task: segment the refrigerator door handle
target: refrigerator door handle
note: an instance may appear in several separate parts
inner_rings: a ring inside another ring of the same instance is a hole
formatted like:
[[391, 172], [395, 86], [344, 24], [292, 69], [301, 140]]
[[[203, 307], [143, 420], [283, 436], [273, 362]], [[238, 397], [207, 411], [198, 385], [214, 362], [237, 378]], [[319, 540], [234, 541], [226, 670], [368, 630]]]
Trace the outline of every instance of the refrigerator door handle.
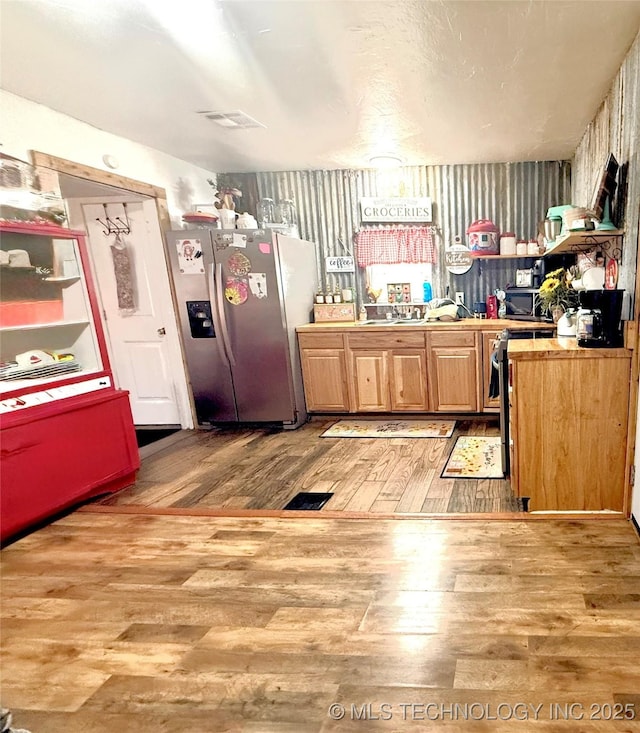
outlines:
[[224, 344], [230, 364], [235, 367], [236, 363], [231, 346], [226, 320], [222, 282], [222, 264], [218, 263], [216, 266], [216, 278], [215, 278], [217, 286], [216, 291], [218, 315], [220, 319]]
[[217, 300], [217, 294], [219, 290], [216, 286], [214, 271], [215, 264], [211, 264], [207, 280], [209, 294], [209, 298], [211, 305], [211, 311], [215, 332], [217, 334], [216, 341], [219, 351], [222, 360], [227, 367], [230, 367], [229, 359], [224, 346], [223, 338], [221, 338], [222, 330], [219, 316]]

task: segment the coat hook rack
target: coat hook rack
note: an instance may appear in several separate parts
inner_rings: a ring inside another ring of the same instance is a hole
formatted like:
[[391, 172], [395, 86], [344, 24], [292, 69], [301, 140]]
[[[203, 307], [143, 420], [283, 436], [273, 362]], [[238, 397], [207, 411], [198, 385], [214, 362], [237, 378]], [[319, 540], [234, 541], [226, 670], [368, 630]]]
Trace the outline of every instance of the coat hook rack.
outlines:
[[130, 234], [131, 230], [131, 227], [127, 212], [127, 204], [123, 202], [124, 220], [119, 216], [117, 216], [113, 219], [108, 216], [107, 204], [103, 204], [104, 212], [104, 221], [97, 216], [96, 221], [103, 227], [105, 236], [113, 234]]

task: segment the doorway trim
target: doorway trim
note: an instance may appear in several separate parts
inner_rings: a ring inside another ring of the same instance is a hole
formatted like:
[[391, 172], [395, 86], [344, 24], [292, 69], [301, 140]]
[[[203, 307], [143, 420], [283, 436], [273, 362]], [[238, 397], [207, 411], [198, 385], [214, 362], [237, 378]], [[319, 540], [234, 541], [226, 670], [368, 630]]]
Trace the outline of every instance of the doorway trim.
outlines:
[[[167, 273], [170, 272], [166, 249], [166, 241], [165, 232], [171, 231], [171, 221], [169, 216], [165, 189], [151, 184], [80, 163], [48, 154], [38, 150], [30, 150], [31, 162], [36, 169], [43, 168], [53, 171], [57, 174], [66, 174], [95, 183], [108, 185], [146, 196], [154, 200], [158, 216], [160, 230], [164, 245], [163, 249]], [[187, 428], [196, 424], [195, 407], [191, 391], [182, 340], [178, 339], [183, 370], [187, 387], [187, 392], [189, 401], [190, 415], [183, 415], [183, 422], [187, 422]], [[174, 288], [170, 277], [168, 276], [169, 285], [173, 304], [174, 317], [179, 330], [177, 322], [177, 307]], [[190, 424], [186, 421], [190, 417]]]

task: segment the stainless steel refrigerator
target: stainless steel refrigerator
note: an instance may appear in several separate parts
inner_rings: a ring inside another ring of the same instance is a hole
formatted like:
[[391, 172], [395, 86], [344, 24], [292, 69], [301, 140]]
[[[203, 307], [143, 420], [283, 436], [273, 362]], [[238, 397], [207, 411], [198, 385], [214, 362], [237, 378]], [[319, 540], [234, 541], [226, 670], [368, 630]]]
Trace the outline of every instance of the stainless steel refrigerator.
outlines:
[[299, 427], [307, 418], [295, 328], [310, 321], [317, 282], [316, 247], [313, 243], [266, 230], [233, 230], [199, 229], [167, 232], [167, 245], [180, 322], [185, 357], [199, 426], [208, 427], [215, 423], [236, 422], [277, 422], [288, 428]]

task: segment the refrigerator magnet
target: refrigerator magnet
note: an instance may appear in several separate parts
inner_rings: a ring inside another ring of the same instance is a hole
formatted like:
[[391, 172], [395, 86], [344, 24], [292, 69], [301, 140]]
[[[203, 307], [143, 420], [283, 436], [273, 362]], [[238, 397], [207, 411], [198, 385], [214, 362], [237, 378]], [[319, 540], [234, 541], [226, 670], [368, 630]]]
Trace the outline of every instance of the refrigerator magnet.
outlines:
[[204, 271], [204, 265], [202, 257], [202, 249], [200, 240], [196, 239], [181, 239], [176, 241], [176, 245], [179, 269], [182, 274], [202, 274]]
[[230, 304], [237, 305], [244, 303], [248, 297], [248, 289], [246, 281], [229, 278], [226, 283], [224, 293], [225, 298]]
[[232, 246], [240, 248], [246, 248], [247, 244], [247, 236], [243, 234], [239, 234], [233, 233], [233, 239]]
[[258, 298], [267, 298], [267, 288], [266, 273], [249, 273], [248, 278], [250, 290], [253, 295]]
[[236, 252], [230, 256], [227, 263], [229, 271], [232, 275], [239, 276], [245, 276], [251, 269], [251, 262], [242, 252]]
[[270, 243], [266, 242], [260, 242], [258, 246], [259, 247], [259, 251], [263, 254], [270, 254], [271, 252], [271, 247]]

